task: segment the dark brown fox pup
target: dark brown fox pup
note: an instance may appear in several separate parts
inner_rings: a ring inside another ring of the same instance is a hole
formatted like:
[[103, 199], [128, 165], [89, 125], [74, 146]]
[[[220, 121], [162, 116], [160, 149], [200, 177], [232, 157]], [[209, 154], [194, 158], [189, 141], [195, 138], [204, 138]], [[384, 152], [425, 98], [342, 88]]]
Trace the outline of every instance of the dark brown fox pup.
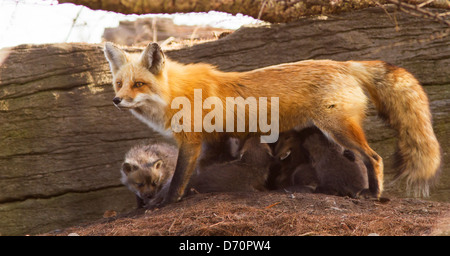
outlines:
[[251, 137], [245, 140], [239, 152], [239, 159], [227, 162], [215, 163], [199, 168], [197, 173], [193, 175], [190, 185], [191, 190], [202, 193], [213, 192], [231, 192], [254, 191], [266, 191], [266, 184], [269, 172], [269, 167], [273, 159], [271, 149], [267, 143], [260, 143], [260, 137]]
[[368, 181], [367, 170], [359, 155], [329, 140], [322, 131], [315, 127], [302, 129], [300, 132], [292, 131], [286, 134], [282, 134], [279, 142], [276, 146], [275, 152], [279, 166], [279, 174], [276, 184], [282, 188], [291, 187], [300, 187], [303, 191], [307, 191], [307, 188], [315, 192], [344, 196], [357, 197], [361, 195], [366, 195], [368, 187]]
[[303, 192], [313, 192], [318, 183], [316, 172], [310, 161], [308, 151], [303, 146], [304, 138], [300, 136], [299, 132], [292, 130], [281, 134], [280, 135], [279, 140], [273, 146], [275, 154], [268, 181], [268, 189], [286, 189], [290, 191]]
[[241, 146], [240, 144], [240, 140], [236, 138], [224, 136], [218, 141], [210, 142], [211, 141], [206, 141], [202, 143], [202, 149], [197, 164], [197, 168], [202, 168], [210, 165], [219, 163], [228, 162], [239, 158], [239, 151]]

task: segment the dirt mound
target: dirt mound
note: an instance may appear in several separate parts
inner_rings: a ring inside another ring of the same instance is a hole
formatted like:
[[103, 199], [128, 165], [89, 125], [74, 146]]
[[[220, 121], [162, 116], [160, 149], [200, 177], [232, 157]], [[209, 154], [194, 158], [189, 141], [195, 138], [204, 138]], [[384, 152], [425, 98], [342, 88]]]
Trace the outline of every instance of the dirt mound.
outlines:
[[251, 236], [255, 235], [294, 236], [317, 235], [349, 235], [366, 236], [372, 234], [391, 236], [440, 235], [449, 235], [450, 204], [414, 199], [391, 198], [387, 200], [378, 201], [366, 199], [355, 199], [319, 194], [284, 193], [278, 192], [262, 193], [199, 194], [187, 197], [183, 201], [152, 211], [135, 211], [123, 216], [110, 217], [88, 225], [69, 228], [57, 233], [49, 233], [44, 235], [66, 235], [73, 233], [83, 236], [89, 235], [108, 236], [150, 235], [179, 236], [183, 235], [196, 236], [213, 236], [218, 235], [233, 236], [240, 235]]

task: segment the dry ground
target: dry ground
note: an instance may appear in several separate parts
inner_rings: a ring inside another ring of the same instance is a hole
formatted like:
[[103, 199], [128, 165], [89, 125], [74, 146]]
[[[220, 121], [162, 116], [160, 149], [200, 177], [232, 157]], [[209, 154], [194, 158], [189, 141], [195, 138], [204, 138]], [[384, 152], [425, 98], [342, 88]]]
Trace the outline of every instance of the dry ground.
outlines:
[[141, 236], [145, 235], [162, 236], [206, 236], [223, 235], [230, 236], [240, 235], [250, 236], [257, 235], [284, 236], [327, 235], [347, 236], [351, 235], [364, 236], [376, 234], [386, 236], [450, 235], [450, 203], [435, 202], [415, 199], [393, 198], [386, 200], [378, 201], [366, 199], [355, 199], [319, 194], [284, 193], [278, 192], [255, 193], [201, 194], [189, 196], [182, 201], [153, 211], [134, 211], [126, 215], [110, 217], [87, 225], [68, 228], [57, 233], [49, 233], [44, 235], [66, 235], [73, 233], [83, 236]]

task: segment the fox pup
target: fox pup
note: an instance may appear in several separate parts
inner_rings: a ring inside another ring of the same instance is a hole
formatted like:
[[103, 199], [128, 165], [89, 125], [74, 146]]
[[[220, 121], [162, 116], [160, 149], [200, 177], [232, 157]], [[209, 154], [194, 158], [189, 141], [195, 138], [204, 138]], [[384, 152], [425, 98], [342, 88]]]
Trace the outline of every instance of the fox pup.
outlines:
[[222, 163], [227, 162], [238, 159], [240, 147], [241, 147], [239, 139], [224, 136], [218, 141], [213, 141], [211, 142], [207, 141], [203, 142], [201, 152], [199, 156], [197, 167], [199, 170], [212, 164]]
[[[279, 140], [274, 145], [274, 162], [271, 168], [269, 182], [268, 186], [272, 189], [283, 189], [294, 190], [300, 192], [313, 192], [317, 179], [315, 171], [310, 162], [308, 151], [302, 146], [303, 138], [299, 136], [299, 132], [292, 130], [280, 134]], [[303, 171], [295, 171], [300, 168]]]
[[316, 172], [319, 183], [316, 188], [315, 192], [345, 196], [356, 198], [360, 196], [367, 196], [365, 192], [369, 187], [368, 180], [367, 169], [363, 162], [357, 154], [335, 143], [329, 141], [321, 131], [314, 127], [303, 129], [301, 136], [306, 136], [303, 146], [308, 150], [312, 164]]
[[[223, 103], [227, 102], [227, 98], [247, 98], [252, 97], [278, 99], [278, 108], [269, 115], [279, 113], [273, 121], [279, 128], [277, 132], [300, 129], [314, 125], [339, 144], [348, 149], [360, 154], [368, 169], [370, 195], [379, 198], [383, 189], [383, 160], [369, 145], [361, 128], [369, 98], [373, 102], [380, 116], [398, 132], [397, 168], [398, 178], [406, 177], [408, 188], [414, 189], [417, 195], [429, 195], [429, 185], [437, 175], [441, 162], [440, 147], [433, 130], [428, 99], [419, 82], [406, 70], [381, 61], [356, 61], [308, 60], [271, 66], [245, 72], [223, 72], [208, 64], [199, 63], [185, 65], [167, 59], [158, 44], [150, 43], [141, 54], [129, 54], [108, 42], [105, 46], [104, 51], [112, 72], [115, 95], [113, 102], [117, 107], [130, 110], [139, 119], [161, 133], [175, 138], [180, 149], [175, 172], [168, 192], [157, 195], [163, 198], [161, 205], [177, 201], [183, 197], [190, 178], [194, 171], [203, 140], [216, 141], [225, 134], [242, 137], [247, 136], [253, 123], [245, 123], [245, 131], [238, 132], [238, 124], [225, 132], [198, 130], [195, 122], [190, 123], [189, 130], [173, 130], [172, 121], [179, 114], [180, 108], [176, 99], [186, 98], [195, 112], [195, 93], [201, 91], [203, 98], [212, 98]], [[255, 110], [247, 110], [245, 103], [226, 110], [231, 115], [223, 115], [221, 120], [215, 120], [215, 124], [232, 124], [238, 117], [238, 113], [247, 113], [250, 118], [257, 114]], [[201, 121], [211, 117], [208, 112], [201, 111]], [[253, 135], [268, 134], [260, 126]], [[265, 105], [270, 109], [277, 104], [270, 101]], [[228, 123], [226, 119], [231, 117], [235, 118]], [[197, 117], [192, 113], [192, 120]]]
[[176, 162], [178, 151], [177, 147], [167, 143], [160, 142], [156, 143], [153, 143], [138, 145], [131, 148], [126, 154], [125, 159], [120, 170], [121, 174], [121, 182], [131, 191], [136, 194], [137, 204], [138, 208], [141, 208], [148, 204], [150, 200], [154, 198], [155, 194], [162, 190], [165, 186], [169, 184], [175, 170]]
[[189, 187], [195, 191], [202, 193], [213, 192], [233, 192], [256, 191], [263, 191], [267, 190], [266, 185], [269, 172], [269, 167], [273, 158], [271, 149], [267, 143], [260, 143], [259, 137], [249, 137], [243, 144], [240, 150], [239, 159], [227, 162], [213, 163], [213, 164], [200, 167], [197, 173], [193, 175]]
[[[282, 135], [276, 146], [276, 153], [280, 160], [281, 164], [280, 172], [285, 176], [291, 175], [287, 178], [290, 186], [299, 187], [308, 187], [315, 192], [345, 196], [349, 196], [355, 198], [364, 193], [368, 188], [367, 170], [361, 159], [352, 151], [345, 149], [333, 142], [328, 140], [326, 136], [315, 126], [310, 128], [306, 128], [299, 132], [293, 131]], [[299, 155], [303, 153], [303, 159]], [[308, 159], [304, 160], [305, 154]]]
[[304, 138], [299, 136], [299, 132], [292, 130], [280, 134], [280, 137], [273, 147], [274, 149], [274, 162], [271, 168], [269, 182], [268, 186], [272, 189], [282, 189], [299, 192], [314, 192], [319, 181], [315, 170], [311, 163], [308, 150], [303, 147]]

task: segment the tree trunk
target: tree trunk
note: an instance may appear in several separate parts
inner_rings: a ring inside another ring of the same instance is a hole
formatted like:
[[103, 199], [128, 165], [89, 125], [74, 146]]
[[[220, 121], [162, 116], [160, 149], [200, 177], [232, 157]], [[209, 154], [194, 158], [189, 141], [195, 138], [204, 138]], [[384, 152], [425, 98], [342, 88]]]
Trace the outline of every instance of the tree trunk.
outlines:
[[[131, 0], [123, 1], [85, 0], [59, 0], [60, 3], [72, 3], [85, 6], [95, 10], [99, 9], [126, 14], [172, 13], [202, 12], [215, 11], [219, 11], [234, 14], [241, 13], [255, 18], [274, 23], [296, 21], [306, 16], [328, 14], [335, 14], [343, 12], [352, 11], [380, 4], [386, 3], [386, 0], [372, 1], [374, 0], [270, 0], [167, 0]], [[450, 5], [447, 0], [438, 0], [426, 6], [449, 9]], [[421, 3], [427, 0], [409, 0], [408, 3]]]

